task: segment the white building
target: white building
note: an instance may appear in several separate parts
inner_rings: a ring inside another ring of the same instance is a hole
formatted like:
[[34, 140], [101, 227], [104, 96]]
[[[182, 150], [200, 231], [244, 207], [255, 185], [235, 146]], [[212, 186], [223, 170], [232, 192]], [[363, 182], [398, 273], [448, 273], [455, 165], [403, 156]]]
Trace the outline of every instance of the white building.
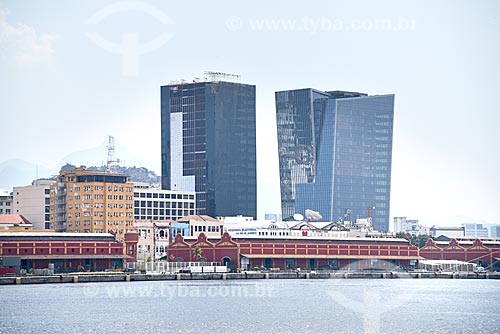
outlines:
[[217, 217], [217, 219], [227, 224], [239, 223], [250, 222], [254, 221], [254, 219], [253, 217], [238, 215], [236, 216], [231, 216], [221, 217]]
[[500, 238], [500, 225], [494, 225], [490, 226], [490, 237], [493, 238]]
[[298, 221], [274, 222], [270, 220], [251, 221], [231, 223], [224, 222], [224, 231], [228, 232], [232, 237], [254, 239], [323, 239], [328, 240], [342, 238], [375, 237], [382, 237], [380, 233], [372, 230], [370, 219], [359, 219], [353, 224], [349, 223], [349, 227], [341, 223], [335, 222], [320, 222]]
[[33, 230], [46, 230], [50, 229], [50, 185], [54, 183], [54, 180], [35, 180], [31, 185], [27, 186], [13, 187], [13, 203], [12, 205], [13, 213], [22, 215], [28, 219], [33, 225]]
[[141, 184], [134, 188], [134, 219], [139, 220], [152, 220], [156, 221], [169, 220], [177, 220], [183, 217], [196, 214], [196, 201], [195, 192], [178, 191], [170, 190], [165, 190], [154, 188], [144, 188]]
[[13, 196], [6, 190], [0, 189], [0, 214], [13, 214], [12, 207]]
[[404, 233], [408, 233], [415, 236], [420, 235], [427, 234], [429, 233], [429, 229], [427, 227], [420, 225], [418, 220], [410, 220], [405, 217], [394, 217], [394, 228], [393, 232], [396, 233], [402, 232]]
[[461, 238], [465, 236], [465, 231], [464, 227], [438, 227], [434, 226], [429, 229], [429, 235], [433, 237], [446, 236], [444, 237], [453, 238]]
[[266, 220], [270, 220], [276, 222], [282, 221], [282, 216], [281, 214], [269, 213], [267, 214], [265, 214], [264, 219]]
[[170, 234], [171, 230], [169, 222], [160, 221], [158, 222], [154, 222], [154, 239], [155, 255], [155, 259], [159, 259], [164, 258], [167, 254], [168, 248], [170, 241]]
[[189, 236], [193, 239], [197, 239], [200, 233], [204, 233], [208, 239], [220, 239], [223, 233], [224, 221], [205, 215], [189, 215], [191, 216], [184, 217], [178, 220], [178, 222], [185, 223], [189, 224]]
[[462, 224], [462, 227], [466, 228], [465, 229], [465, 237], [486, 238], [490, 237], [489, 236], [488, 229], [481, 224], [476, 224], [473, 223], [469, 224]]
[[134, 223], [134, 229], [137, 230], [139, 238], [137, 246], [137, 259], [141, 261], [151, 261], [154, 253], [154, 259], [160, 259], [167, 255], [170, 233], [170, 226], [169, 222], [164, 221], [136, 220]]

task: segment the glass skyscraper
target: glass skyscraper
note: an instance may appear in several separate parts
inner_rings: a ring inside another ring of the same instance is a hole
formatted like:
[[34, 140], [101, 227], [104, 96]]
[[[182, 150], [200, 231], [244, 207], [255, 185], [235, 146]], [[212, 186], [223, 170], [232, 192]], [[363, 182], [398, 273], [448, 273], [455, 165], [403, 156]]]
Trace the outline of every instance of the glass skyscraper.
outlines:
[[325, 221], [336, 221], [347, 214], [353, 220], [371, 215], [374, 228], [383, 232], [388, 232], [389, 222], [394, 102], [394, 95], [369, 96], [361, 93], [338, 91], [324, 92], [312, 89], [275, 92], [279, 159], [282, 215], [284, 219], [290, 217], [295, 213], [303, 213], [307, 209], [319, 211]]
[[240, 215], [256, 217], [257, 213], [256, 154], [256, 129], [255, 86], [231, 82], [214, 81], [174, 84], [161, 87], [161, 124], [162, 188], [172, 190], [195, 191], [197, 214], [206, 214], [212, 216], [225, 216]]

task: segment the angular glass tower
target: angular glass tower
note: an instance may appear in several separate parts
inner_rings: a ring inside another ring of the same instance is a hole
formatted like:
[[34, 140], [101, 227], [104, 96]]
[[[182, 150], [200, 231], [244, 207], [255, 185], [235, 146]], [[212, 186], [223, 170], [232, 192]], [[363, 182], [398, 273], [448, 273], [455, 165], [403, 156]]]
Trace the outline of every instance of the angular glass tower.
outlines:
[[361, 93], [338, 91], [324, 92], [312, 89], [275, 92], [279, 159], [282, 215], [284, 219], [290, 217], [295, 213], [303, 213], [307, 209], [319, 211], [323, 217], [322, 221], [335, 221], [349, 212], [351, 219], [364, 218], [371, 215], [374, 228], [379, 231], [387, 232], [389, 225], [390, 193], [392, 153], [394, 95], [369, 96]]
[[213, 216], [225, 216], [240, 215], [256, 217], [257, 213], [256, 154], [256, 129], [255, 86], [231, 82], [215, 81], [174, 84], [161, 87], [161, 125], [162, 189], [190, 191], [196, 191], [197, 213]]

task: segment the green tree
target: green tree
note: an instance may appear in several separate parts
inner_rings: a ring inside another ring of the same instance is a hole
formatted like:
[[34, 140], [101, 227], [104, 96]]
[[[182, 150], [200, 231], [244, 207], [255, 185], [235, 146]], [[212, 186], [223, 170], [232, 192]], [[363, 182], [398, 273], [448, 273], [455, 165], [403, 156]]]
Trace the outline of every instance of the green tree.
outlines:
[[416, 237], [416, 241], [415, 245], [420, 248], [424, 247], [428, 240], [429, 239], [433, 239], [430, 235], [424, 234], [423, 235], [419, 235]]
[[200, 259], [202, 256], [203, 251], [201, 247], [197, 246], [195, 246], [195, 248], [193, 250], [193, 255], [195, 259]]
[[409, 240], [411, 244], [419, 248], [422, 248], [426, 243], [428, 239], [432, 238], [430, 235], [424, 234], [416, 236], [409, 233], [401, 232], [399, 232], [395, 234], [396, 238], [403, 238]]

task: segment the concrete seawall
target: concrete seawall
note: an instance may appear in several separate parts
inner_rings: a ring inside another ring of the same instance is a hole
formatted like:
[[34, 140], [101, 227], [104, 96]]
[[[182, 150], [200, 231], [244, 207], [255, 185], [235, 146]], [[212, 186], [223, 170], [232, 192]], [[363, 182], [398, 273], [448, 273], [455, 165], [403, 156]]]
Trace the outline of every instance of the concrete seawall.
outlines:
[[0, 277], [0, 285], [29, 284], [68, 283], [102, 282], [139, 281], [193, 280], [226, 280], [265, 279], [431, 279], [435, 278], [440, 279], [500, 279], [500, 273], [483, 273], [479, 274], [470, 272], [444, 273], [425, 272], [421, 273], [393, 272], [335, 272], [331, 273], [285, 272], [272, 273], [260, 272], [243, 272], [241, 273], [190, 273], [176, 274], [129, 274], [125, 273], [105, 274], [83, 274], [81, 273], [47, 276]]

